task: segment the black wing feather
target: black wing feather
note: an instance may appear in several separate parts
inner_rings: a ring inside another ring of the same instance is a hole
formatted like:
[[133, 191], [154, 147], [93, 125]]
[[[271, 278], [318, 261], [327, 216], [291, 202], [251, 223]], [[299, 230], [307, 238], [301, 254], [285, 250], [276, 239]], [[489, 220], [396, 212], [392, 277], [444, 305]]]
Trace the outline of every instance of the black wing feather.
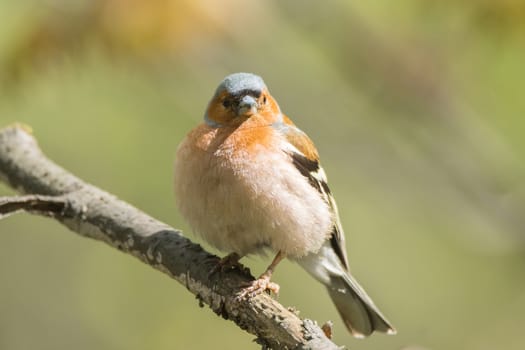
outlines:
[[[326, 180], [318, 175], [321, 168], [319, 162], [315, 160], [312, 160], [299, 153], [294, 152], [290, 154], [294, 165], [299, 171], [321, 195], [334, 212], [335, 216], [337, 216], [337, 209]], [[348, 265], [344, 245], [344, 234], [337, 217], [332, 230], [330, 239], [330, 243], [336, 254], [341, 261], [343, 266], [348, 270]]]

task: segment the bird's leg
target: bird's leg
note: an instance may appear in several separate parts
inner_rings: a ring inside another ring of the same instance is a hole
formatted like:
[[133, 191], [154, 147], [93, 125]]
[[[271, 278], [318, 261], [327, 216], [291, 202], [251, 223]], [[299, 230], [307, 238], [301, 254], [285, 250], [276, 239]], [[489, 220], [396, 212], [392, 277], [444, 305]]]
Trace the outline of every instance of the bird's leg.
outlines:
[[253, 297], [267, 290], [271, 291], [275, 294], [278, 294], [280, 289], [279, 285], [275, 283], [270, 281], [272, 275], [278, 263], [287, 256], [281, 251], [279, 251], [273, 260], [264, 273], [259, 276], [259, 278], [249, 283], [249, 285], [241, 290], [237, 297], [239, 299], [243, 299], [249, 297]]

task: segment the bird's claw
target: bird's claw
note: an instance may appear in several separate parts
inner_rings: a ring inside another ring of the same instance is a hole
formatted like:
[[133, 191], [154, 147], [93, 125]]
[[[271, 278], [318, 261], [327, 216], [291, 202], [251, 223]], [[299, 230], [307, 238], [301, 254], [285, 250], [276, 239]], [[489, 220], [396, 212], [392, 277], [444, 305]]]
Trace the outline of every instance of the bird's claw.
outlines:
[[263, 292], [267, 291], [272, 292], [276, 295], [280, 294], [279, 293], [280, 287], [277, 283], [271, 282], [269, 276], [262, 276], [257, 279], [251, 282], [247, 283], [245, 287], [237, 294], [236, 299], [240, 301], [244, 299], [252, 298]]

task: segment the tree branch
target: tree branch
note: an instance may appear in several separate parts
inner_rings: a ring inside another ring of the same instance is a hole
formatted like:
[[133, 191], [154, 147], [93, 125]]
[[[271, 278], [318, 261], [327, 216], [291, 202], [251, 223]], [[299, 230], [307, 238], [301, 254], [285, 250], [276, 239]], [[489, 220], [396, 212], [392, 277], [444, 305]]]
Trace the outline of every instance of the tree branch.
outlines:
[[0, 220], [19, 211], [23, 210], [27, 212], [53, 217], [58, 215], [62, 215], [67, 203], [65, 199], [58, 197], [38, 195], [25, 195], [27, 196], [4, 197], [0, 197]]
[[238, 301], [235, 297], [241, 286], [254, 278], [247, 269], [236, 269], [209, 276], [209, 271], [218, 263], [219, 258], [209, 253], [183, 236], [181, 232], [149, 216], [112, 195], [84, 182], [51, 161], [40, 150], [35, 139], [25, 130], [18, 126], [11, 126], [0, 130], [0, 179], [19, 192], [29, 194], [25, 196], [0, 198], [0, 218], [20, 210], [52, 217], [73, 231], [83, 236], [102, 241], [126, 253], [133, 255], [145, 263], [165, 273], [181, 283], [203, 303], [208, 305], [217, 314], [236, 323], [240, 328], [257, 336], [257, 340], [264, 348], [281, 349], [339, 349], [313, 321], [300, 319], [292, 312], [265, 294], [246, 300]]

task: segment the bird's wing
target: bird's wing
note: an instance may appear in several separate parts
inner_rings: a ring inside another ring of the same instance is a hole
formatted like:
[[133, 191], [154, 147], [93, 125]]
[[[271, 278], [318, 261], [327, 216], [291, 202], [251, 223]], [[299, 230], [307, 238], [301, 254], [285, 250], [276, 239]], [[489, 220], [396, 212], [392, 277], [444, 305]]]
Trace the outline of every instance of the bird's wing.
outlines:
[[290, 147], [284, 150], [291, 158], [294, 165], [299, 171], [320, 194], [331, 210], [334, 218], [334, 223], [330, 240], [331, 245], [344, 267], [348, 270], [348, 265], [346, 253], [344, 232], [340, 220], [336, 203], [327, 184], [326, 174], [320, 164], [317, 150], [311, 140], [305, 133], [295, 126], [291, 120], [283, 115], [283, 121], [273, 125], [285, 138]]

